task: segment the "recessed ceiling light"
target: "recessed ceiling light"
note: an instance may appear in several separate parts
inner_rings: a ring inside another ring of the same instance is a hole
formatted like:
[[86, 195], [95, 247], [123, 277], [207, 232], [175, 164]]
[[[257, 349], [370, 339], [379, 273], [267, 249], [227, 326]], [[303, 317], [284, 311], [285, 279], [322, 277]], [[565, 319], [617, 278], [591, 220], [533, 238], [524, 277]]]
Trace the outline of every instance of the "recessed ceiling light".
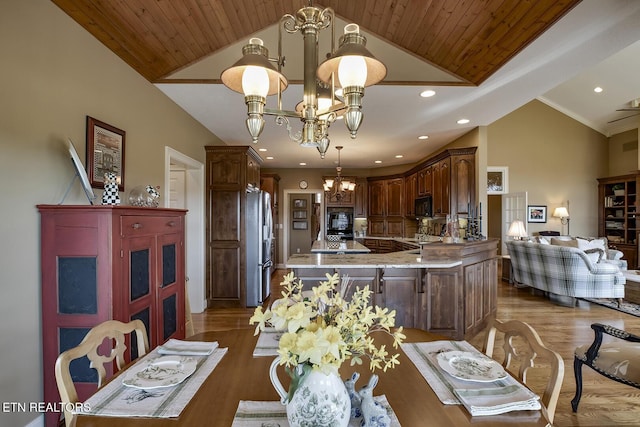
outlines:
[[275, 158], [272, 156], [267, 156], [266, 159], [268, 160], [272, 160]]
[[603, 90], [603, 88], [602, 88], [598, 86], [599, 87], [595, 87], [594, 90], [594, 92], [599, 93], [601, 93]]
[[433, 90], [426, 90], [420, 93], [421, 98], [422, 97], [426, 97], [425, 98], [434, 96], [437, 93]]
[[403, 158], [403, 155], [396, 155], [395, 158]]
[[374, 162], [374, 163], [379, 164], [383, 163], [382, 162], [381, 160], [377, 160], [375, 161]]
[[308, 164], [304, 162], [300, 162], [299, 165], [301, 166], [305, 166]]
[[268, 150], [265, 148], [259, 148], [259, 151], [261, 152], [265, 152]]
[[417, 138], [420, 140], [425, 140], [429, 138], [429, 136], [427, 135], [422, 135]]
[[470, 120], [468, 119], [461, 119], [456, 122], [459, 124], [466, 124], [470, 122]]

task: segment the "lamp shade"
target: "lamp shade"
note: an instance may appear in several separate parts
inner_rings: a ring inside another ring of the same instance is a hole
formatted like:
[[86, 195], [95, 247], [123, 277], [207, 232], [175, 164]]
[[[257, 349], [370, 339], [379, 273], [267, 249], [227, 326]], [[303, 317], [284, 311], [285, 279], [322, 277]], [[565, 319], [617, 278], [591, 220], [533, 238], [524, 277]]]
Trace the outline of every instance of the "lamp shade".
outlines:
[[[264, 92], [264, 83], [268, 84], [266, 95], [272, 95], [277, 93], [279, 88], [281, 92], [287, 87], [288, 83], [286, 77], [277, 70], [268, 58], [268, 51], [262, 44], [262, 40], [253, 37], [243, 48], [243, 57], [230, 67], [222, 72], [221, 77], [223, 84], [232, 90], [245, 95], [253, 95], [250, 93], [245, 93], [245, 90], [250, 87], [255, 88], [261, 86]], [[265, 80], [262, 84], [252, 85], [246, 80], [251, 76], [245, 76], [245, 73], [256, 74], [264, 79], [265, 75], [268, 79], [268, 83]], [[256, 73], [256, 68], [262, 69]]]
[[515, 220], [510, 224], [509, 228], [507, 232], [507, 236], [508, 236], [520, 239], [520, 238], [527, 237], [528, 235], [524, 225], [523, 221], [519, 220]]
[[[332, 74], [338, 75], [339, 69], [344, 65], [346, 68], [341, 72], [346, 76], [351, 75], [347, 70], [353, 70], [353, 68], [349, 68], [349, 63], [355, 64], [366, 69], [366, 73], [362, 78], [363, 87], [371, 86], [383, 80], [387, 72], [386, 66], [372, 55], [366, 48], [366, 38], [359, 33], [357, 28], [345, 28], [345, 33], [340, 39], [339, 48], [328, 59], [321, 63], [317, 70], [317, 77], [322, 81], [326, 83], [330, 83]], [[341, 64], [343, 57], [358, 57], [356, 61], [348, 61], [344, 64]], [[348, 85], [339, 81], [339, 87], [345, 87]], [[355, 80], [348, 80], [351, 83]]]
[[553, 214], [554, 217], [564, 218], [568, 218], [570, 216], [566, 207], [556, 207]]

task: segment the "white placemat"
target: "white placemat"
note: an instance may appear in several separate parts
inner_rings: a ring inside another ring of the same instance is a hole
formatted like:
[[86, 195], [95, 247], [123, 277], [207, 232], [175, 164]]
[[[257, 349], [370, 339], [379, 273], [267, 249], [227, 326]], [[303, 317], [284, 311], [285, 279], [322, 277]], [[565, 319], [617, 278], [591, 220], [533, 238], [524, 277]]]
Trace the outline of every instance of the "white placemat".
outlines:
[[[286, 412], [286, 407], [278, 401], [240, 401], [233, 422], [232, 427], [289, 427]], [[385, 395], [374, 397], [375, 401], [381, 404], [386, 408], [391, 420], [391, 426], [396, 427], [400, 426], [398, 419], [388, 402]], [[349, 425], [351, 427], [360, 427], [361, 418], [351, 418]]]
[[465, 351], [483, 355], [466, 341], [434, 341], [436, 342], [412, 343], [402, 343], [401, 347], [439, 398], [443, 404], [463, 404], [472, 415], [492, 415], [517, 410], [536, 410], [540, 409], [539, 397], [511, 376], [492, 382], [479, 382], [457, 379], [447, 373], [440, 368], [437, 358], [437, 354], [448, 351]]
[[[120, 378], [115, 379], [99, 390], [84, 403], [80, 408], [89, 410], [78, 412], [84, 415], [114, 416], [127, 417], [144, 417], [165, 418], [178, 417], [205, 380], [215, 368], [227, 351], [227, 348], [217, 348], [210, 356], [182, 356], [197, 358], [197, 367], [195, 372], [183, 382], [175, 386], [145, 390], [124, 386]], [[131, 368], [141, 363], [145, 364], [160, 357], [158, 349], [154, 350], [136, 362]]]
[[187, 341], [174, 339], [170, 339], [165, 343], [158, 347], [158, 353], [165, 355], [188, 355], [203, 356], [210, 355], [218, 346], [218, 342], [191, 341]]
[[253, 357], [260, 356], [276, 356], [278, 355], [277, 351], [279, 347], [279, 340], [283, 332], [281, 331], [276, 331], [275, 328], [266, 328], [260, 332], [256, 345], [253, 352]]

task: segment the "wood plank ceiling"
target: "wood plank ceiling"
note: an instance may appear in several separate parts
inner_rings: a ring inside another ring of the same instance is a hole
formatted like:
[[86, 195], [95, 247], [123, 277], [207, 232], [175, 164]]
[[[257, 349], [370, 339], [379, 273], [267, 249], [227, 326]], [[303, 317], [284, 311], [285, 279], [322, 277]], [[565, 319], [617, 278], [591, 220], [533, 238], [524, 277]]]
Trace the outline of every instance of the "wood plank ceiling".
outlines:
[[[339, 17], [348, 22], [355, 22], [363, 28], [429, 63], [447, 71], [472, 85], [479, 85], [581, 1], [579, 0], [324, 0], [315, 4], [319, 7], [331, 7]], [[51, 0], [60, 8], [149, 81], [157, 82], [215, 52], [264, 28], [277, 23], [282, 15], [295, 12], [309, 2], [300, 0]]]

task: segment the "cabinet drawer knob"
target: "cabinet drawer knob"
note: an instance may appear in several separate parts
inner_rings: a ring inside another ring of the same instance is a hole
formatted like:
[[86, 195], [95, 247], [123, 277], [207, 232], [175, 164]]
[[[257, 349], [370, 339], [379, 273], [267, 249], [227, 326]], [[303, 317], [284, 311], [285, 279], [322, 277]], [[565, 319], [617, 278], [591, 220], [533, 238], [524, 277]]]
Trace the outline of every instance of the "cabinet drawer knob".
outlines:
[[142, 224], [138, 223], [133, 223], [131, 227], [134, 229], [138, 229], [142, 228]]
[[176, 224], [176, 222], [174, 221], [170, 221], [166, 224], [170, 227], [174, 227]]

